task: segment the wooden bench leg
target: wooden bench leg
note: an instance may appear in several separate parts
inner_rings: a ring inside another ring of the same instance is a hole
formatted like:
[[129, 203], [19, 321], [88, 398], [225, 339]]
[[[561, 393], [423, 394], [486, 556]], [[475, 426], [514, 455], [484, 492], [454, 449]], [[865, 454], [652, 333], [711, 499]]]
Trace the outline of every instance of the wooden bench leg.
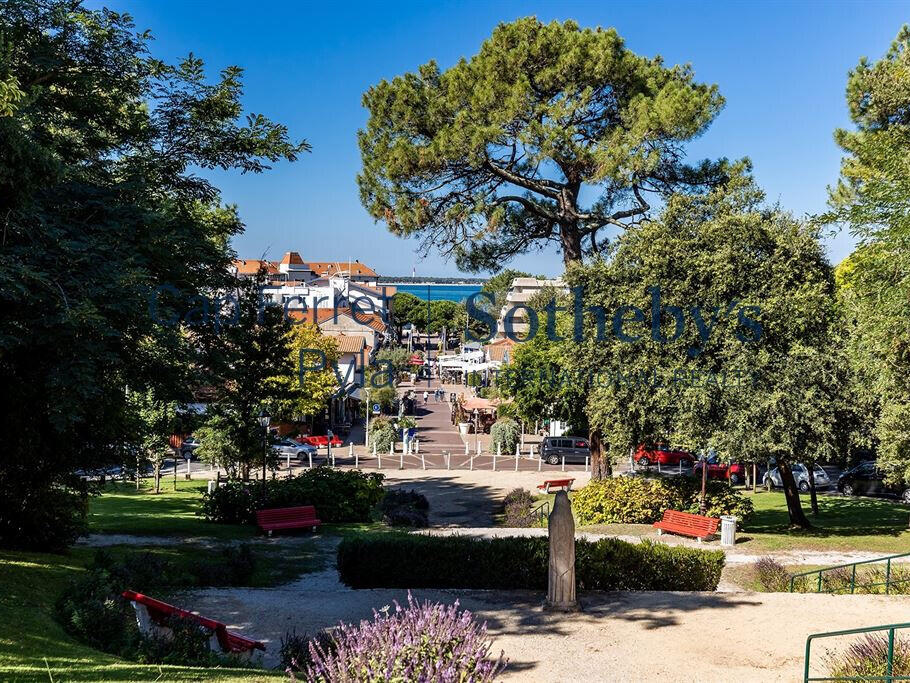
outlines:
[[663, 529], [659, 528], [657, 530], [657, 535], [661, 536], [662, 534], [663, 536]]

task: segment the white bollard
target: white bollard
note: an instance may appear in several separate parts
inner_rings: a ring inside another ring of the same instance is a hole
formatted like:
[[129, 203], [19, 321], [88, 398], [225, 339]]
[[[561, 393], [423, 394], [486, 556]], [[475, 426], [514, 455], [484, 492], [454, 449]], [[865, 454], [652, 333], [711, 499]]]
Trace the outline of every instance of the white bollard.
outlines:
[[375, 450], [375, 444], [374, 446], [374, 455], [376, 455], [377, 459], [377, 469], [380, 470], [382, 469], [381, 460], [381, 454], [377, 454]]
[[334, 468], [336, 465], [335, 456], [335, 452], [333, 451], [335, 450], [331, 451], [331, 466]]
[[515, 464], [514, 471], [517, 472], [519, 468], [519, 456], [520, 455], [516, 454], [515, 459]]
[[403, 449], [400, 455], [399, 469], [402, 470], [404, 469], [403, 464], [404, 456], [404, 452]]
[[469, 470], [472, 471], [473, 471], [474, 467], [474, 457], [472, 454], [470, 457], [470, 463]]
[[419, 453], [419, 439], [414, 438], [416, 439], [414, 440], [415, 452], [418, 453]]
[[585, 472], [588, 472], [589, 470], [589, 456], [586, 456], [585, 459]]
[[464, 445], [465, 447], [465, 455], [469, 455], [469, 446], [467, 442], [466, 441]]
[[446, 466], [447, 470], [451, 470], [451, 456], [450, 452], [446, 452], [445, 454], [446, 462]]
[[517, 442], [516, 446], [516, 450], [515, 454], [516, 458], [520, 457], [520, 446]]
[[421, 459], [422, 469], [425, 470], [426, 470], [426, 465], [425, 458], [423, 454], [420, 455]]
[[289, 471], [290, 469], [290, 453], [288, 453], [286, 457], [286, 466]]
[[354, 447], [352, 442], [349, 442], [349, 457], [353, 457], [354, 453]]
[[496, 454], [497, 456], [501, 456], [501, 443], [497, 441], [496, 446]]
[[658, 458], [657, 465], [658, 473], [661, 473], [661, 464], [659, 459]]
[[561, 468], [564, 473], [565, 470], [565, 457], [563, 454], [562, 459]]
[[355, 469], [359, 469], [359, 453], [355, 452], [354, 456], [355, 462]]
[[308, 451], [308, 459], [309, 469], [313, 469], [312, 458], [312, 451]]
[[540, 459], [538, 459], [538, 471], [540, 472], [542, 468], [542, 458]]
[[476, 449], [477, 455], [481, 455], [481, 442], [478, 440], [476, 443]]

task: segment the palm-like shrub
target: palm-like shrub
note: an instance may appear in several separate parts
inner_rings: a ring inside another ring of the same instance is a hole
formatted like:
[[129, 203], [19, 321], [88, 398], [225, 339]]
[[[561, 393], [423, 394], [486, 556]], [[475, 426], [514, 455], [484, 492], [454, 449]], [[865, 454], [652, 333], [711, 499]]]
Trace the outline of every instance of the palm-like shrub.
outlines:
[[380, 418], [376, 418], [371, 423], [369, 437], [370, 447], [375, 449], [380, 452], [388, 452], [391, 445], [395, 442], [398, 435], [394, 425], [388, 420]]
[[487, 637], [485, 624], [479, 626], [469, 611], [461, 610], [457, 601], [452, 605], [417, 603], [409, 593], [407, 607], [402, 607], [396, 601], [393, 613], [374, 611], [373, 621], [363, 621], [357, 626], [343, 624], [333, 631], [333, 642], [330, 648], [317, 641], [310, 642], [310, 664], [306, 672], [307, 680], [327, 683], [403, 681], [436, 681], [445, 682], [466, 681], [491, 682], [506, 666], [501, 654], [497, 660], [490, 657], [491, 642]]
[[514, 419], [508, 418], [500, 418], [491, 428], [490, 434], [492, 447], [495, 448], [498, 443], [502, 454], [514, 454], [516, 446], [520, 438], [520, 427]]

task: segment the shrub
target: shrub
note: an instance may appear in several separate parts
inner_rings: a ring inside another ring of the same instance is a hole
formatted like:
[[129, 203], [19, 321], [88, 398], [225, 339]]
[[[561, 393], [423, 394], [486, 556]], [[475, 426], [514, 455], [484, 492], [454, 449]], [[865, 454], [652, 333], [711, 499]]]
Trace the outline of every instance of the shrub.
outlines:
[[491, 643], [486, 634], [486, 625], [477, 625], [470, 612], [460, 610], [457, 601], [452, 605], [416, 603], [409, 592], [407, 607], [401, 607], [396, 601], [393, 614], [374, 612], [373, 622], [361, 621], [358, 626], [341, 624], [335, 632], [336, 650], [328, 651], [316, 643], [311, 646], [312, 663], [307, 670], [307, 680], [328, 683], [355, 681], [407, 680], [452, 682], [459, 681], [492, 682], [506, 667], [501, 655], [496, 661], [490, 658]]
[[389, 451], [390, 447], [397, 439], [397, 434], [396, 430], [390, 421], [382, 418], [376, 418], [371, 422], [369, 436], [370, 449], [374, 447], [379, 452], [384, 453]]
[[[338, 547], [337, 563], [341, 581], [354, 588], [446, 588], [543, 590], [547, 587], [548, 539], [542, 537], [526, 538], [512, 537], [485, 539], [461, 536], [442, 537], [421, 535], [386, 534], [379, 536], [364, 536], [345, 539]], [[686, 590], [713, 591], [717, 587], [725, 558], [723, 551], [705, 551], [679, 546], [675, 547], [645, 542], [637, 544], [606, 538], [593, 542], [576, 540], [576, 578], [580, 588], [591, 590]]]
[[[53, 485], [45, 486], [29, 481], [19, 481], [7, 478], [0, 471], [0, 547], [39, 550], [43, 552], [53, 552], [62, 551], [79, 537], [87, 532], [87, 495], [85, 490], [74, 489]], [[29, 495], [21, 495], [26, 489]]]
[[508, 493], [504, 499], [503, 508], [503, 525], [507, 527], [520, 528], [534, 527], [538, 526], [538, 516], [532, 512], [532, 507], [535, 501], [530, 492], [520, 488], [516, 488]]
[[281, 639], [279, 651], [279, 668], [290, 674], [306, 671], [313, 663], [310, 642], [321, 651], [328, 655], [335, 652], [335, 641], [330, 630], [325, 630], [318, 632], [315, 638], [311, 639], [308, 634], [298, 635], [295, 628]]
[[202, 513], [210, 522], [255, 524], [255, 511], [262, 509], [314, 505], [322, 522], [369, 522], [373, 511], [384, 495], [382, 484], [383, 474], [348, 471], [322, 466], [304, 472], [290, 479], [274, 479], [263, 482], [229, 482], [203, 495]]
[[491, 444], [494, 449], [498, 443], [503, 454], [514, 454], [516, 447], [520, 439], [521, 429], [518, 423], [514, 420], [510, 418], [500, 418], [493, 425], [490, 432]]
[[[871, 679], [878, 678], [882, 681], [887, 676], [888, 646], [888, 639], [883, 634], [866, 634], [865, 637], [853, 643], [843, 652], [829, 655], [827, 662], [828, 676], [832, 679]], [[894, 644], [892, 675], [896, 677], [910, 677], [910, 641], [896, 638]]]
[[132, 611], [113, 582], [109, 573], [104, 569], [96, 568], [71, 583], [56, 601], [56, 612], [58, 620], [66, 631], [82, 642], [97, 649], [114, 654], [123, 655], [138, 641], [138, 630]]
[[785, 592], [789, 591], [790, 581], [790, 576], [782, 564], [770, 557], [763, 557], [754, 563], [753, 568], [758, 582], [762, 590], [769, 592]]
[[[688, 477], [649, 478], [645, 477], [619, 477], [592, 481], [574, 494], [572, 502], [578, 525], [621, 523], [651, 523], [660, 519], [665, 511], [670, 509], [694, 513], [700, 513], [700, 482]], [[707, 515], [714, 517], [722, 515], [735, 515], [741, 523], [753, 515], [753, 502], [734, 490], [725, 482], [709, 481], [706, 488]]]
[[380, 505], [380, 511], [384, 522], [392, 526], [424, 527], [428, 526], [428, 516], [429, 504], [425, 496], [413, 490], [393, 489], [387, 491]]
[[146, 664], [176, 664], [190, 666], [207, 666], [214, 663], [220, 656], [211, 651], [209, 645], [210, 632], [199, 624], [179, 617], [170, 617], [165, 624], [172, 632], [168, 635], [159, 634], [143, 635], [138, 642], [135, 655], [136, 661]]

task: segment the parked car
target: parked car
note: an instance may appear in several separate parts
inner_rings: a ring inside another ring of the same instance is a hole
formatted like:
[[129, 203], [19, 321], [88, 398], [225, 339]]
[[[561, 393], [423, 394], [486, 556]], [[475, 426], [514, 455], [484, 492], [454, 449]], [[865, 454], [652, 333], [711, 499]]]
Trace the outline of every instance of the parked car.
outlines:
[[188, 436], [183, 442], [181, 446], [181, 456], [185, 459], [191, 459], [196, 449], [200, 446], [200, 441], [193, 436]]
[[[738, 462], [732, 463], [724, 463], [719, 461], [718, 457], [715, 455], [707, 458], [707, 477], [710, 479], [725, 479], [729, 480], [731, 484], [739, 484], [745, 481], [746, 473], [746, 465]], [[703, 464], [700, 460], [694, 466], [693, 471], [693, 475], [700, 479], [701, 476], [701, 468]]]
[[[803, 464], [799, 463], [792, 463], [790, 467], [793, 477], [796, 482], [798, 489], [802, 492], [808, 492], [810, 489], [808, 468]], [[766, 487], [779, 488], [783, 486], [783, 481], [779, 469], [776, 467], [771, 469], [765, 474], [763, 482]], [[815, 484], [817, 489], [826, 488], [831, 487], [831, 482], [826, 472], [818, 465], [814, 465]]]
[[564, 456], [565, 462], [584, 463], [587, 457], [590, 457], [590, 446], [587, 439], [581, 437], [565, 436], [558, 437], [548, 436], [542, 441], [540, 458], [552, 465], [560, 464]]
[[283, 438], [273, 445], [273, 450], [278, 454], [282, 456], [290, 456], [299, 458], [311, 455], [316, 455], [317, 451], [316, 447], [309, 444], [300, 443], [290, 438]]
[[910, 503], [910, 487], [900, 484], [886, 483], [883, 472], [875, 466], [875, 462], [864, 462], [859, 465], [843, 473], [838, 479], [836, 486], [837, 490], [849, 496], [858, 495], [882, 495], [899, 497], [905, 502]]
[[689, 452], [679, 448], [670, 447], [666, 444], [656, 444], [650, 445], [640, 444], [635, 451], [633, 458], [634, 462], [641, 466], [646, 467], [653, 464], [659, 463], [662, 465], [682, 465], [687, 467], [692, 465], [696, 458]]

